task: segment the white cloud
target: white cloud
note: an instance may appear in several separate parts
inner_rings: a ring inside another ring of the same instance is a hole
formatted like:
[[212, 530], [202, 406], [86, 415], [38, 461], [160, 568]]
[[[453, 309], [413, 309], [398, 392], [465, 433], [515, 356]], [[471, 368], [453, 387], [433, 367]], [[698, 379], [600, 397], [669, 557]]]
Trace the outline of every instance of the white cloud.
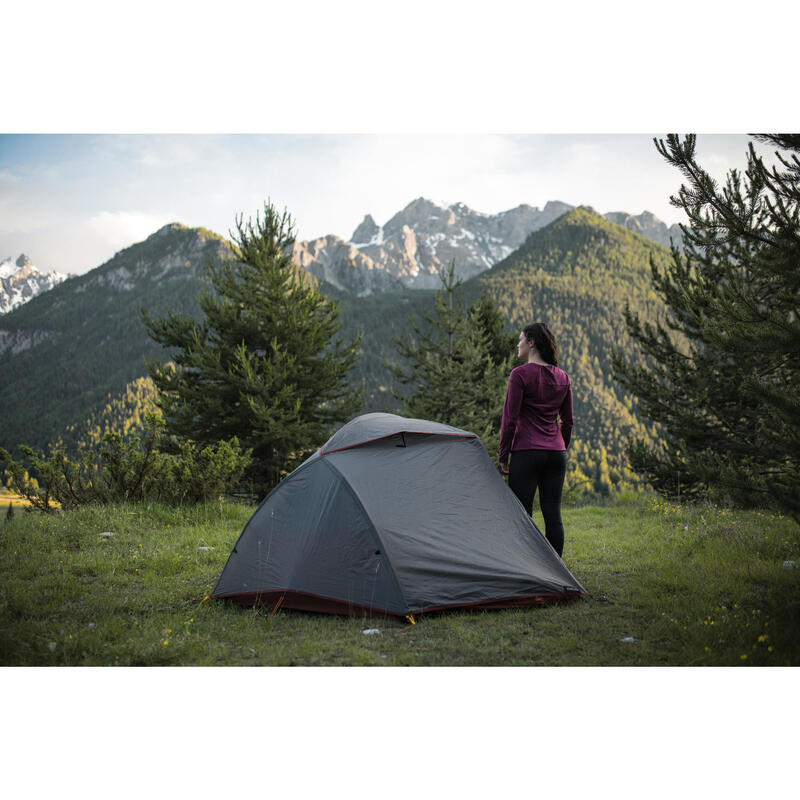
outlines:
[[38, 225], [0, 235], [0, 259], [10, 256], [15, 257], [24, 251], [39, 269], [47, 270], [54, 269], [65, 273], [82, 274], [104, 263], [120, 250], [145, 239], [160, 228], [169, 223], [182, 220], [175, 214], [155, 214], [139, 211], [101, 211], [88, 216], [75, 213], [58, 217], [40, 219]]
[[176, 214], [154, 214], [137, 211], [101, 211], [91, 216], [85, 223], [85, 231], [87, 236], [93, 240], [95, 245], [117, 250], [144, 239], [157, 230], [170, 222], [179, 221]]

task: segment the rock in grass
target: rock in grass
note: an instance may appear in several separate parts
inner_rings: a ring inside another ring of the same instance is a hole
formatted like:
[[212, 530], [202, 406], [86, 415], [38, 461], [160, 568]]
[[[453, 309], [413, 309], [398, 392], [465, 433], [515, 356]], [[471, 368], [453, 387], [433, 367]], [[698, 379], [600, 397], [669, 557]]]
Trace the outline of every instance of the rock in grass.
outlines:
[[56, 642], [50, 642], [48, 643], [48, 647], [51, 652], [54, 652], [56, 648]]
[[376, 628], [371, 628], [361, 631], [365, 635], [371, 635], [380, 634], [380, 630]]
[[115, 532], [107, 531], [105, 532], [101, 532], [98, 536], [105, 538], [110, 538], [116, 535]]
[[783, 562], [783, 568], [786, 569], [796, 569], [797, 567], [797, 563], [793, 560], [787, 560]]
[[634, 643], [637, 641], [634, 637], [628, 636], [627, 637], [623, 637], [620, 641], [624, 643]]
[[199, 552], [206, 552], [211, 551], [215, 549], [214, 547], [206, 546], [199, 546], [195, 549]]

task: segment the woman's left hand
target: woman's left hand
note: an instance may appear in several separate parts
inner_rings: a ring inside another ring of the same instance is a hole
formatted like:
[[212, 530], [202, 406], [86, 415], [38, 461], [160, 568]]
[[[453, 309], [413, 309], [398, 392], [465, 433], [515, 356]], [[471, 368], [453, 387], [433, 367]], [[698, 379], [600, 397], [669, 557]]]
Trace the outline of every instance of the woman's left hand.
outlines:
[[509, 469], [508, 465], [501, 462], [498, 462], [498, 469], [500, 473], [504, 475], [508, 475], [509, 473]]

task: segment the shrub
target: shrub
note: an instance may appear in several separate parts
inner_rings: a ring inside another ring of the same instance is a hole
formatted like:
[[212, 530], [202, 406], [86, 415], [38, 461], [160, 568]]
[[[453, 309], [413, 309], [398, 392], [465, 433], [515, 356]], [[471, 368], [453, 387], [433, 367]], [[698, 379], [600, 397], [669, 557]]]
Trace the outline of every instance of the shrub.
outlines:
[[[233, 491], [250, 462], [250, 451], [243, 452], [236, 437], [201, 449], [195, 443], [183, 442], [177, 447], [165, 437], [163, 420], [152, 414], [147, 417], [146, 428], [140, 437], [126, 440], [118, 433], [106, 433], [98, 454], [86, 452], [73, 462], [60, 447], [45, 456], [24, 445], [18, 447], [29, 463], [27, 467], [15, 461], [6, 450], [0, 448], [0, 460], [6, 463], [10, 486], [28, 499], [32, 506], [41, 511], [50, 511], [59, 506], [65, 510], [87, 505], [140, 501], [156, 501], [172, 504], [186, 504], [202, 502]], [[29, 472], [36, 472], [38, 480], [30, 476]]]

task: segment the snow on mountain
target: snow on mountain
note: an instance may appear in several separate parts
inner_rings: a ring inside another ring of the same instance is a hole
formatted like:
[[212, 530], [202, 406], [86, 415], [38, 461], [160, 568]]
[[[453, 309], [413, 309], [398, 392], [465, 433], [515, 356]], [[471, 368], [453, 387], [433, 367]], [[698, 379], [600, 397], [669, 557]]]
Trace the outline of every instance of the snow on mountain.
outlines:
[[54, 270], [44, 273], [37, 269], [25, 254], [22, 254], [14, 261], [9, 257], [0, 262], [0, 314], [4, 314], [25, 303], [39, 294], [52, 288], [66, 279], [67, 275]]
[[0, 279], [5, 279], [11, 277], [18, 269], [14, 263], [11, 256], [0, 262]]

